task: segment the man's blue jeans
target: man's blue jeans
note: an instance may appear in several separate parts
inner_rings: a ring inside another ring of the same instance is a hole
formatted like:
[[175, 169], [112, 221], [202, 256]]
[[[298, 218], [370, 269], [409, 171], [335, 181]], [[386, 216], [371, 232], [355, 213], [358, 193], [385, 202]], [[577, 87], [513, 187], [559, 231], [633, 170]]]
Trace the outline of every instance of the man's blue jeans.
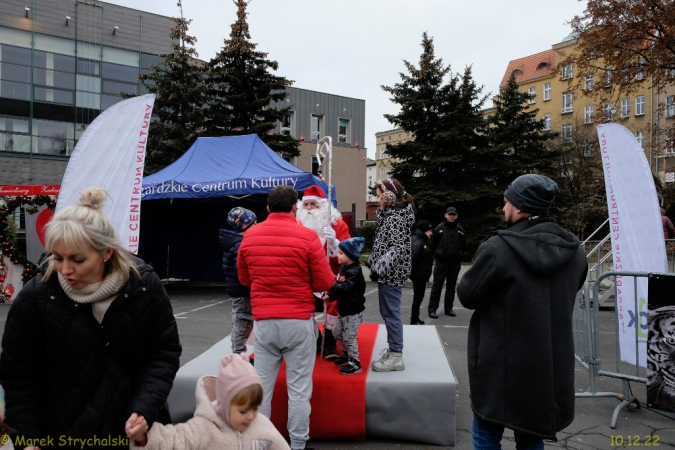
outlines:
[[[475, 450], [501, 450], [501, 443], [505, 427], [482, 419], [474, 414], [471, 439]], [[542, 438], [522, 432], [514, 431], [517, 450], [544, 450], [544, 443]]]

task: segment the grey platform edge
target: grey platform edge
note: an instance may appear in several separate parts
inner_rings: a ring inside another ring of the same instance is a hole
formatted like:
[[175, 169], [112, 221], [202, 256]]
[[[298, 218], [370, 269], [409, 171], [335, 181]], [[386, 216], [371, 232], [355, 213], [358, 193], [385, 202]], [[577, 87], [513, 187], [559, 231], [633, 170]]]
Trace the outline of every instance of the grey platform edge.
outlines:
[[[435, 326], [428, 325], [422, 326], [403, 325], [404, 343], [403, 357], [405, 365], [405, 371], [380, 373], [369, 370], [366, 388], [366, 428], [367, 436], [387, 439], [408, 441], [445, 446], [456, 444], [456, 415], [457, 383], [455, 375], [448, 361], [442, 343]], [[387, 347], [385, 325], [380, 325], [373, 354], [373, 360], [379, 359], [379, 352]]]
[[[402, 440], [437, 445], [454, 445], [456, 436], [456, 399], [457, 387], [456, 378], [449, 364], [435, 326], [405, 326], [404, 327], [404, 357], [406, 369], [400, 372], [378, 373], [369, 369], [366, 387], [366, 436], [394, 440]], [[195, 392], [197, 380], [203, 375], [216, 374], [221, 356], [232, 352], [229, 335], [208, 350], [182, 367], [178, 372], [168, 401], [173, 423], [187, 422], [192, 416], [195, 408]], [[387, 347], [385, 326], [380, 324], [373, 354], [373, 360], [379, 358], [379, 352]], [[248, 355], [254, 351], [253, 346], [248, 346]]]

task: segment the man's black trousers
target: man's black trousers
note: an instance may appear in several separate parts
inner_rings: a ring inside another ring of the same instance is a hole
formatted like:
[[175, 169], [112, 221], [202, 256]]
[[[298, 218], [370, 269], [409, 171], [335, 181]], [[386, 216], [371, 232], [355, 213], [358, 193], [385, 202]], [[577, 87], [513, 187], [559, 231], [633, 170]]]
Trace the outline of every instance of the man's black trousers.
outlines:
[[436, 313], [440, 303], [440, 297], [444, 282], [448, 281], [447, 283], [444, 299], [444, 311], [446, 314], [453, 310], [453, 306], [454, 302], [456, 285], [461, 266], [461, 261], [437, 261], [433, 273], [433, 282], [430, 294], [428, 309], [428, 313]]

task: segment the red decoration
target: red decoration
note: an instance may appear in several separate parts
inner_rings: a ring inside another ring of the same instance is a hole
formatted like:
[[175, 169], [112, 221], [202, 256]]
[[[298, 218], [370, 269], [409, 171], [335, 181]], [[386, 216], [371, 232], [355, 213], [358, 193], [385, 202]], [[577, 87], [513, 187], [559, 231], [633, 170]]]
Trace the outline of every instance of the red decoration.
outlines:
[[43, 246], [45, 245], [45, 227], [49, 221], [53, 218], [54, 210], [48, 208], [40, 212], [36, 220], [36, 231], [39, 239]]

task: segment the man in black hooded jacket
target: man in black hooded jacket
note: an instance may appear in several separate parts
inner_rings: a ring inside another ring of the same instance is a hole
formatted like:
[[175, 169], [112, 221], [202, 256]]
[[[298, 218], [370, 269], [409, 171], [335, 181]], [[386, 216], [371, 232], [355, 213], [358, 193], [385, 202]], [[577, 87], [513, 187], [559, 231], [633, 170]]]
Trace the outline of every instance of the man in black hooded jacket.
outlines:
[[543, 439], [555, 440], [557, 432], [568, 426], [574, 420], [574, 354], [572, 316], [576, 294], [583, 284], [587, 270], [586, 258], [578, 239], [547, 215], [559, 189], [554, 181], [541, 175], [528, 174], [515, 179], [504, 192], [504, 215], [509, 228], [495, 233], [480, 245], [476, 253], [473, 266], [464, 275], [457, 289], [459, 300], [466, 308], [475, 310], [469, 325], [468, 362], [471, 402], [474, 413], [472, 440], [476, 449], [498, 448], [505, 427], [514, 430], [518, 449], [544, 449]]

